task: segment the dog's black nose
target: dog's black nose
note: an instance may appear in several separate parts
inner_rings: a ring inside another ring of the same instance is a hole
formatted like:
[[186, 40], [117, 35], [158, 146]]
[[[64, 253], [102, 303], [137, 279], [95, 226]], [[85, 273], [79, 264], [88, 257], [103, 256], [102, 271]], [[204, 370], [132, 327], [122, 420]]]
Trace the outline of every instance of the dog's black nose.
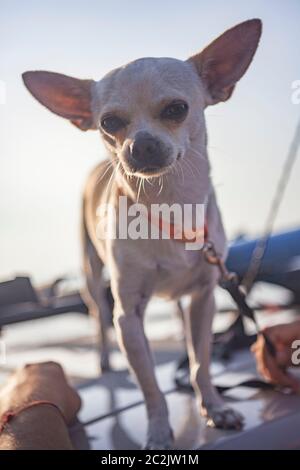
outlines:
[[130, 150], [130, 155], [128, 161], [133, 171], [148, 172], [166, 167], [172, 163], [172, 148], [166, 145], [163, 141], [147, 132], [141, 131], [135, 135], [135, 138]]
[[158, 164], [162, 153], [162, 149], [159, 140], [155, 138], [149, 134], [145, 133], [140, 133], [136, 137], [131, 150], [131, 155], [138, 165], [142, 167], [143, 166], [152, 164]]

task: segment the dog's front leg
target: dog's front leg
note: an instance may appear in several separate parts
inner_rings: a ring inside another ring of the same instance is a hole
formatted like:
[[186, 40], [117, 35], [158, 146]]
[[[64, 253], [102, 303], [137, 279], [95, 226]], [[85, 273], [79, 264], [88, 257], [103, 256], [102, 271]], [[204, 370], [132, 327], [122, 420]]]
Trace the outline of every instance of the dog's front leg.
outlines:
[[[128, 280], [128, 276], [122, 276], [120, 280], [112, 286], [115, 300], [114, 318], [114, 322], [120, 347], [128, 359], [129, 365], [136, 377], [144, 395], [148, 418], [148, 427], [146, 449], [167, 449], [171, 447], [173, 440], [172, 431], [169, 424], [167, 404], [164, 395], [160, 390], [154, 372], [154, 365], [148, 342], [144, 332], [143, 321], [143, 316], [145, 308], [149, 298], [148, 294], [138, 289], [138, 282], [133, 282], [129, 287], [127, 284]], [[149, 277], [147, 281], [149, 289]], [[134, 283], [134, 289], [131, 287]]]
[[188, 354], [189, 356], [191, 381], [201, 408], [201, 412], [207, 419], [208, 425], [225, 429], [241, 429], [243, 422], [243, 417], [235, 410], [227, 406], [214, 387], [211, 382], [209, 367], [211, 358], [212, 328], [212, 322], [215, 310], [214, 291], [215, 281], [212, 279], [199, 287], [199, 292], [195, 293], [192, 298], [190, 310], [186, 316], [186, 333]]

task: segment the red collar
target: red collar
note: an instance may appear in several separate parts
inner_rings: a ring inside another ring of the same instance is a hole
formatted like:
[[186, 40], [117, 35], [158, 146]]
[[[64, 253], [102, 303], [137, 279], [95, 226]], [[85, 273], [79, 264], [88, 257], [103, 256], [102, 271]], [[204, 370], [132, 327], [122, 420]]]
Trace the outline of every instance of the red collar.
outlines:
[[[176, 228], [175, 224], [168, 222], [164, 220], [160, 216], [158, 221], [153, 221], [153, 218], [151, 212], [148, 212], [148, 220], [150, 224], [155, 225], [159, 227], [159, 232], [168, 234], [171, 240], [183, 243], [203, 243], [207, 242], [208, 238], [208, 229], [207, 222], [205, 219], [204, 227], [192, 229], [190, 233], [191, 237], [187, 237], [184, 232], [178, 233], [178, 229]], [[133, 200], [129, 196], [124, 193], [120, 187], [118, 187], [117, 190], [118, 195], [126, 196], [127, 198]]]
[[166, 221], [160, 216], [158, 221], [153, 222], [151, 211], [148, 215], [148, 219], [150, 224], [154, 224], [159, 227], [160, 234], [164, 233], [168, 234], [171, 240], [183, 243], [205, 243], [208, 238], [208, 230], [206, 220], [203, 227], [197, 229], [197, 228], [191, 230], [189, 236], [187, 236], [186, 232], [182, 231], [177, 228], [175, 224]]

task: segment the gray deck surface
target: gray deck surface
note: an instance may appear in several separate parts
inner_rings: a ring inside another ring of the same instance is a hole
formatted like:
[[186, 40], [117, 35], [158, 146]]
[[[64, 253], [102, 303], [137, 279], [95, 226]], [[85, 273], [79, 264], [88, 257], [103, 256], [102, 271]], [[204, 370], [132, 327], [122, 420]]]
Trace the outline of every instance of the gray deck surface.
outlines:
[[[79, 415], [80, 422], [71, 429], [72, 439], [78, 449], [139, 449], [144, 443], [146, 428], [145, 410], [141, 393], [127, 370], [126, 364], [112, 337], [114, 371], [99, 377], [98, 370], [98, 360], [95, 344], [93, 320], [79, 314], [70, 314], [8, 327], [4, 329], [2, 338], [5, 342], [7, 351], [6, 364], [0, 366], [0, 384], [14, 368], [23, 364], [36, 361], [53, 360], [60, 362], [64, 367], [71, 381], [78, 389], [83, 401], [83, 405]], [[181, 330], [179, 320], [170, 316], [171, 306], [165, 306], [164, 315], [156, 315], [156, 308], [147, 321], [147, 331], [150, 338], [155, 357], [157, 376], [162, 389], [166, 395], [170, 412], [170, 417], [176, 440], [175, 447], [180, 449], [217, 448], [279, 448], [300, 447], [300, 396], [291, 396], [275, 391], [263, 391], [255, 389], [237, 388], [227, 393], [226, 399], [245, 416], [245, 429], [240, 432], [215, 430], [206, 427], [204, 419], [200, 417], [192, 394], [178, 392], [173, 381], [173, 373], [176, 361], [182, 353]], [[211, 368], [215, 383], [221, 385], [234, 385], [246, 379], [256, 377], [255, 366], [252, 356], [246, 351], [237, 355], [228, 363], [213, 363]]]

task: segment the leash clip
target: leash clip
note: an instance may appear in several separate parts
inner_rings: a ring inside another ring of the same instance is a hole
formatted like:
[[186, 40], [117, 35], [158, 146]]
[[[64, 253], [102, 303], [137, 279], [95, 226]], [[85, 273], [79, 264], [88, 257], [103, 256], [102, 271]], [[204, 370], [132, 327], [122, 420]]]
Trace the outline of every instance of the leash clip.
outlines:
[[236, 273], [228, 271], [222, 258], [217, 252], [214, 245], [212, 241], [206, 241], [204, 245], [203, 250], [206, 260], [209, 264], [216, 265], [220, 271], [221, 277], [221, 281], [222, 285], [224, 284], [233, 283], [238, 284], [238, 279]]

